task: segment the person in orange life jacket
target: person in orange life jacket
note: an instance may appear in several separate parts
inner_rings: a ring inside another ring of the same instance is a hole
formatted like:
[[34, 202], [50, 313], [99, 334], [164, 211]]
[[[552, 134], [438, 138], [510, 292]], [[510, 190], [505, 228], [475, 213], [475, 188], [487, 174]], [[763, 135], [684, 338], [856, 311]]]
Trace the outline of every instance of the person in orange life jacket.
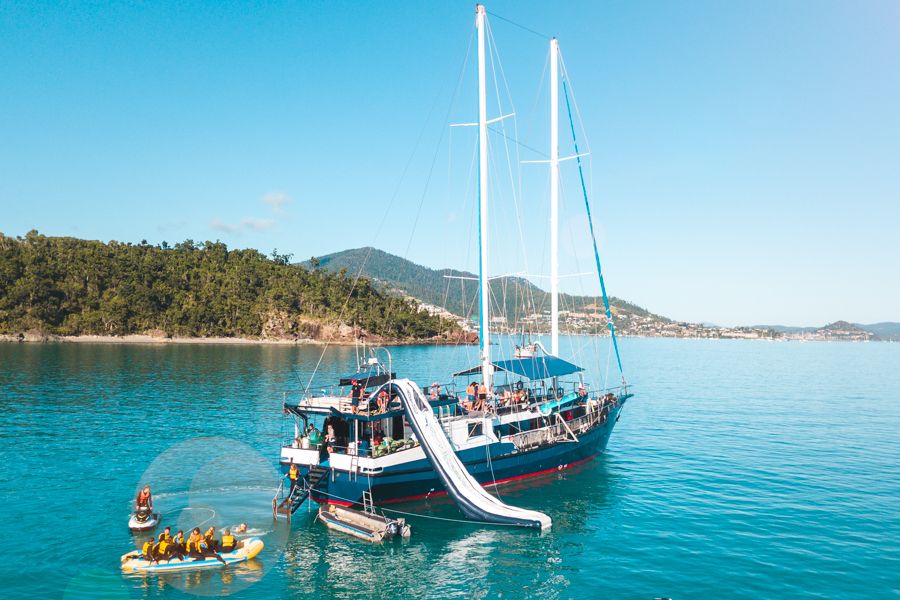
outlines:
[[142, 506], [152, 510], [152, 500], [151, 489], [149, 485], [146, 485], [137, 495], [135, 501], [135, 508], [139, 510]]

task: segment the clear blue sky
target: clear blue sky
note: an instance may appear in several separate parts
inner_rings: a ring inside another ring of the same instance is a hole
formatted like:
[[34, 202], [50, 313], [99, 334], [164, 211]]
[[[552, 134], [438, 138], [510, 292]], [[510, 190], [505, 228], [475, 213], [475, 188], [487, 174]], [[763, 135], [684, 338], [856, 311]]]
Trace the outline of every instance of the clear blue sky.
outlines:
[[[474, 3], [368, 3], [70, 3], [0, 2], [0, 232], [19, 236], [34, 228], [46, 234], [132, 241], [214, 240], [305, 257], [371, 244], [427, 265], [475, 268], [472, 218], [475, 204], [467, 182], [473, 130], [448, 130], [446, 124], [475, 118], [471, 57], [460, 90], [451, 104], [474, 19]], [[613, 2], [551, 3], [494, 2], [488, 11], [559, 38], [592, 149], [592, 202], [601, 226], [601, 247], [610, 292], [673, 318], [729, 324], [779, 323], [816, 326], [840, 318], [863, 322], [900, 319], [900, 4], [892, 0], [855, 2], [797, 1], [785, 2]], [[546, 147], [546, 82], [539, 88], [547, 41], [491, 16], [492, 28], [516, 109], [520, 140], [533, 147]], [[544, 167], [525, 166], [521, 199], [530, 273], [547, 271], [544, 227], [546, 176]], [[513, 269], [518, 237], [513, 217], [496, 217], [497, 272]], [[565, 226], [583, 224], [572, 162], [563, 173]], [[580, 263], [564, 252], [564, 272], [588, 271], [591, 252], [578, 234]], [[569, 291], [593, 290], [592, 284], [566, 279]], [[495, 135], [493, 159], [505, 160]]]

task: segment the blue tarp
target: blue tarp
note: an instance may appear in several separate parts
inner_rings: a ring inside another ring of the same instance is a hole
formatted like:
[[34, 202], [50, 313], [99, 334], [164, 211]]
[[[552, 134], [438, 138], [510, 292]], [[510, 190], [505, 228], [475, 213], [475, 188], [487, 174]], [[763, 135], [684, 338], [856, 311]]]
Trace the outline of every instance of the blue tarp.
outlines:
[[388, 373], [375, 369], [358, 372], [354, 374], [346, 375], [340, 378], [339, 385], [344, 386], [351, 385], [354, 380], [360, 382], [364, 388], [367, 388], [382, 384], [395, 377], [395, 373]]
[[[552, 356], [541, 355], [532, 357], [496, 361], [492, 363], [496, 370], [510, 372], [530, 380], [536, 380], [562, 376], [582, 371], [581, 367], [560, 358]], [[481, 373], [481, 365], [454, 374], [454, 376], [461, 376]]]

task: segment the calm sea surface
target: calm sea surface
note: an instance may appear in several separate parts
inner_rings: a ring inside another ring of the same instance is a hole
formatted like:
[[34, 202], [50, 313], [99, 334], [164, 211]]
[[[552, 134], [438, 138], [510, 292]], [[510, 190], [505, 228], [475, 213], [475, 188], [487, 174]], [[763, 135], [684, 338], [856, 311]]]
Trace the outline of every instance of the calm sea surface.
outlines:
[[[320, 349], [311, 347], [202, 346], [149, 346], [0, 343], [0, 557], [0, 587], [5, 597], [132, 598], [230, 594], [250, 598], [310, 597], [619, 598], [900, 598], [900, 343], [792, 343], [647, 339], [626, 339], [621, 342], [626, 371], [637, 395], [626, 407], [605, 455], [581, 467], [519, 486], [499, 488], [505, 501], [547, 512], [555, 523], [548, 534], [413, 517], [410, 541], [371, 546], [331, 532], [302, 512], [290, 528], [271, 522], [271, 506], [280, 441], [285, 428], [279, 411], [284, 392], [296, 391], [318, 360]], [[256, 561], [224, 571], [145, 577], [120, 575], [119, 556], [135, 546], [126, 524], [136, 486], [150, 480], [165, 521], [184, 529], [195, 524], [230, 526], [246, 520], [268, 545]], [[473, 349], [407, 347], [393, 349], [394, 369], [424, 385], [474, 361]], [[353, 349], [328, 350], [319, 383], [354, 367]], [[412, 512], [455, 519], [460, 514], [446, 499], [397, 507]], [[606, 346], [594, 361], [584, 339], [569, 339], [562, 346], [579, 348], [582, 362], [607, 362]]]

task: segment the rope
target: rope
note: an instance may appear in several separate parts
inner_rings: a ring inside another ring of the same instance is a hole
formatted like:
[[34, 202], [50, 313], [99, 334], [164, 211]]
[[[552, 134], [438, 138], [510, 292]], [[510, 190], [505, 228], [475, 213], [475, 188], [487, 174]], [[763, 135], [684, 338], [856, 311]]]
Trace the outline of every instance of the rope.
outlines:
[[206, 510], [210, 511], [211, 515], [205, 520], [199, 524], [195, 526], [199, 528], [212, 520], [216, 516], [216, 511], [210, 508], [204, 507], [187, 507], [181, 510], [183, 511], [196, 510]]
[[595, 260], [607, 317], [608, 324], [621, 378], [624, 386], [625, 379], [616, 337], [608, 296], [606, 291], [596, 239], [584, 177], [581, 158], [578, 154], [578, 147], [567, 88], [566, 80], [563, 80], [563, 88], [573, 141], [587, 215], [590, 232], [592, 239]]
[[485, 11], [490, 15], [501, 20], [506, 22], [527, 32], [537, 36], [543, 39], [548, 40], [552, 38], [547, 35], [525, 26], [492, 12]]

